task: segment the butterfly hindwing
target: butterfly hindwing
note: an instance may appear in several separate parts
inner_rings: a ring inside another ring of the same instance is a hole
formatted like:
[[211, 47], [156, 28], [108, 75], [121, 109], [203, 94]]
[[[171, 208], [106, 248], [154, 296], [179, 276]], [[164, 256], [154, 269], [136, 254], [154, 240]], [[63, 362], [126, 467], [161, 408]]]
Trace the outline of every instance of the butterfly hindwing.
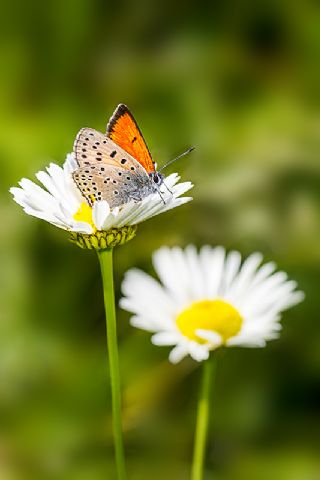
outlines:
[[116, 109], [107, 126], [107, 136], [114, 142], [139, 162], [148, 174], [155, 171], [154, 164], [150, 153], [139, 128], [133, 116], [126, 105], [120, 104]]
[[152, 183], [146, 175], [141, 175], [117, 166], [101, 164], [96, 164], [82, 167], [73, 172], [73, 179], [81, 192], [91, 206], [96, 201], [106, 200], [111, 208], [122, 205], [132, 200], [137, 201], [141, 200], [149, 193], [153, 193], [153, 187]]

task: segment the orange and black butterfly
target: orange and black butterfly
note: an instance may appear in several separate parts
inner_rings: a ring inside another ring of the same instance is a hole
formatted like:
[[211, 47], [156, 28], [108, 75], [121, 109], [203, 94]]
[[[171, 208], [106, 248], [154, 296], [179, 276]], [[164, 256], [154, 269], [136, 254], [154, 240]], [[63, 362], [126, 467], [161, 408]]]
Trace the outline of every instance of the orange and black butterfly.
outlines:
[[107, 126], [106, 135], [90, 128], [82, 128], [77, 135], [73, 149], [79, 168], [73, 172], [73, 178], [77, 186], [90, 205], [99, 200], [106, 200], [111, 208], [122, 205], [131, 201], [140, 201], [147, 196], [158, 191], [161, 197], [160, 187], [163, 183], [164, 176], [155, 170], [155, 165], [141, 132], [133, 116], [126, 105], [120, 103], [113, 114]]

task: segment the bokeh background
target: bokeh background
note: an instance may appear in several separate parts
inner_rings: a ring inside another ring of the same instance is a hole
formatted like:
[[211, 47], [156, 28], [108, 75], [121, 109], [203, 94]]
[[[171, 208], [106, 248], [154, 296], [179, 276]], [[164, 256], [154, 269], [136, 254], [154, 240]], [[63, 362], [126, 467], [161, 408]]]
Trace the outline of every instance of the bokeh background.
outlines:
[[[2, 2], [0, 100], [1, 213], [0, 426], [0, 480], [98, 480], [115, 478], [113, 455], [103, 301], [96, 254], [82, 251], [68, 242], [66, 233], [27, 215], [12, 201], [7, 190], [23, 176], [32, 178], [51, 161], [62, 164], [78, 130], [85, 125], [102, 130], [116, 105], [124, 101], [133, 110], [156, 160], [160, 165], [193, 144], [197, 150], [171, 168], [195, 184], [192, 203], [142, 224], [136, 239], [115, 252], [115, 278], [118, 299], [124, 271], [135, 265], [152, 273], [150, 253], [160, 245], [222, 244], [246, 254], [258, 249], [294, 277], [306, 294], [306, 301], [283, 315], [283, 335], [265, 349], [230, 349], [220, 355], [214, 393], [212, 426], [208, 447], [206, 480], [315, 480], [320, 478], [320, 384], [319, 380], [320, 350], [319, 295], [320, 268], [320, 125], [319, 96], [320, 12], [316, 2], [243, 0], [220, 2], [191, 1], [135, 2], [91, 0], [10, 1]], [[152, 347], [149, 334], [130, 327], [128, 313], [117, 312], [124, 395], [124, 428], [130, 480], [189, 479], [199, 368], [189, 359], [174, 367], [167, 362], [168, 349]]]

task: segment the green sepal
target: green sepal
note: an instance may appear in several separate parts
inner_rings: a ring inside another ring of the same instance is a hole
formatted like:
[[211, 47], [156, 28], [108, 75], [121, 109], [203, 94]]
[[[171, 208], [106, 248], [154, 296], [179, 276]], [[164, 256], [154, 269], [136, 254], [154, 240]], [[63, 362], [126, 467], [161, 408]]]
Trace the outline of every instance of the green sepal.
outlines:
[[112, 228], [106, 231], [97, 231], [93, 234], [87, 234], [75, 232], [70, 232], [70, 241], [75, 244], [84, 249], [91, 249], [100, 250], [113, 248], [119, 245], [122, 245], [134, 238], [137, 228], [137, 224], [132, 226], [126, 226], [119, 228]]

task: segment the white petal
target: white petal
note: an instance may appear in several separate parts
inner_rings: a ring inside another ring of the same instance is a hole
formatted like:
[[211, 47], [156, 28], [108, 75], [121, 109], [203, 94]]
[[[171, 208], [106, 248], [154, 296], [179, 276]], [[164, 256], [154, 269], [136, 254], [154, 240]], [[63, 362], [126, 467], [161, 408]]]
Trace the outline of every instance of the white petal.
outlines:
[[175, 364], [182, 360], [188, 353], [188, 351], [185, 345], [180, 344], [178, 345], [172, 349], [169, 355], [169, 361], [174, 364]]
[[222, 282], [220, 286], [220, 292], [219, 292], [221, 296], [225, 297], [225, 295], [229, 293], [228, 291], [230, 287], [238, 272], [241, 262], [241, 256], [239, 252], [235, 251], [231, 251], [226, 258], [224, 269], [224, 273]]
[[240, 337], [235, 337], [228, 340], [226, 343], [229, 346], [239, 346], [253, 348], [262, 348], [266, 346], [266, 342], [264, 338], [254, 337], [242, 336], [238, 336]]
[[140, 213], [144, 211], [146, 208], [146, 204], [145, 199], [140, 202], [136, 202], [132, 201], [123, 206], [119, 212], [117, 219], [117, 226], [121, 227], [125, 225], [133, 225], [138, 223], [136, 220]]
[[43, 184], [51, 195], [57, 197], [59, 194], [60, 193], [52, 179], [50, 175], [47, 173], [43, 171], [39, 171], [36, 175], [37, 179]]
[[92, 211], [92, 217], [94, 224], [98, 230], [102, 230], [104, 225], [106, 222], [107, 218], [110, 214], [110, 208], [108, 202], [104, 201], [98, 201], [94, 203]]
[[286, 282], [287, 275], [283, 272], [278, 272], [273, 275], [252, 288], [247, 294], [243, 296], [241, 309], [245, 316], [251, 316], [258, 313], [272, 308], [280, 301], [279, 308], [281, 303], [286, 303], [286, 300], [296, 287], [296, 282]]
[[75, 157], [73, 153], [69, 153], [66, 158], [63, 168], [66, 174], [69, 175], [79, 167], [76, 160], [75, 161]]
[[[50, 164], [46, 172], [40, 171], [35, 175], [47, 190], [34, 183], [27, 179], [23, 179], [19, 182], [21, 187], [20, 189], [15, 188], [10, 190], [14, 196], [14, 200], [24, 208], [25, 212], [29, 214], [45, 220], [63, 229], [92, 233], [92, 228], [83, 222], [74, 222], [73, 215], [83, 200], [79, 195], [67, 167], [62, 168], [54, 164]], [[70, 165], [70, 159], [65, 162]]]
[[262, 261], [263, 257], [261, 253], [256, 252], [250, 255], [244, 262], [241, 268], [237, 277], [234, 281], [232, 288], [228, 295], [230, 299], [235, 299], [241, 297], [246, 291], [249, 287], [253, 280], [256, 271], [258, 267]]
[[125, 309], [143, 318], [145, 322], [150, 324], [150, 329], [155, 331], [159, 330], [170, 329], [175, 325], [175, 304], [158, 282], [148, 275], [136, 269], [131, 269], [126, 275], [122, 285], [122, 291], [124, 296], [120, 301], [120, 306]]
[[218, 346], [222, 344], [222, 337], [216, 332], [209, 330], [200, 329], [196, 330], [196, 335], [203, 339], [208, 341], [210, 344], [210, 346]]
[[204, 273], [206, 280], [206, 292], [208, 298], [213, 298], [217, 297], [220, 293], [223, 274], [225, 255], [225, 249], [220, 246], [213, 248], [215, 249], [203, 247], [204, 251], [199, 254], [202, 255], [201, 261], [203, 266]]
[[177, 198], [169, 202], [163, 207], [160, 205], [158, 205], [158, 208], [153, 211], [150, 211], [145, 217], [141, 217], [141, 218], [138, 223], [145, 220], [153, 217], [159, 214], [164, 213], [172, 209], [183, 205], [189, 202], [194, 198], [191, 197], [185, 197], [181, 198]]
[[85, 222], [74, 222], [74, 223], [72, 226], [71, 230], [78, 233], [91, 234], [93, 233], [93, 229], [91, 225]]
[[153, 335], [151, 340], [154, 345], [163, 346], [176, 345], [179, 340], [181, 336], [176, 332], [170, 332], [166, 331], [164, 332], [160, 332]]
[[130, 323], [131, 325], [137, 328], [142, 329], [149, 332], [153, 332], [157, 331], [157, 326], [148, 318], [136, 315], [132, 317], [131, 316]]
[[190, 287], [191, 300], [197, 300], [205, 298], [206, 292], [205, 277], [204, 279], [203, 271], [197, 251], [194, 245], [188, 245], [185, 250], [185, 258], [188, 270], [189, 281]]
[[288, 300], [286, 305], [282, 307], [284, 310], [302, 302], [305, 298], [305, 293], [301, 291], [296, 291], [291, 294], [289, 299]]
[[207, 346], [205, 345], [201, 345], [196, 342], [192, 341], [190, 341], [188, 347], [189, 353], [191, 357], [195, 360], [199, 362], [208, 359], [209, 355], [209, 350]]
[[154, 253], [152, 258], [154, 267], [161, 281], [170, 294], [176, 301], [179, 306], [189, 303], [189, 298], [190, 292], [188, 288], [186, 288], [186, 283], [192, 282], [187, 272], [185, 259], [183, 251], [177, 247], [173, 250], [166, 247], [162, 247]]
[[138, 269], [130, 269], [125, 276], [122, 285], [122, 292], [126, 297], [135, 299], [139, 297], [146, 301], [150, 300], [154, 311], [160, 308], [168, 313], [172, 313], [174, 308], [174, 304], [169, 296], [159, 283], [149, 275]]
[[270, 262], [261, 266], [257, 272], [253, 279], [252, 286], [256, 286], [267, 278], [275, 271], [276, 267], [276, 266], [275, 262]]
[[27, 179], [23, 178], [19, 183], [24, 191], [28, 200], [33, 207], [40, 210], [48, 206], [52, 205], [52, 200], [54, 200], [54, 197], [33, 182]]

